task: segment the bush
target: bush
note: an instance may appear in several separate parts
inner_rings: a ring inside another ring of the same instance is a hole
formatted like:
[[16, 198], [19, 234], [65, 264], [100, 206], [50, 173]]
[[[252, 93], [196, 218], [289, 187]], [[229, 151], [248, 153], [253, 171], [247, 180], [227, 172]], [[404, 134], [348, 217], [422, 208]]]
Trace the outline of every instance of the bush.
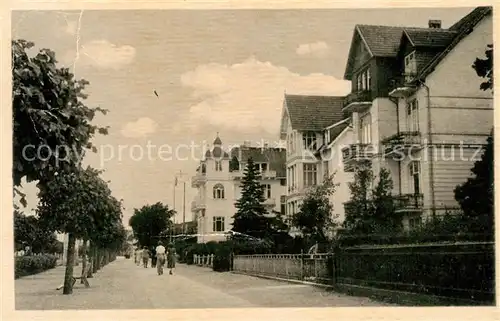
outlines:
[[230, 271], [232, 267], [232, 246], [231, 242], [220, 242], [217, 247], [214, 254], [213, 269], [214, 271], [221, 272]]
[[55, 267], [57, 263], [57, 257], [53, 255], [49, 255], [43, 254], [44, 255], [25, 256], [15, 257], [15, 277], [16, 279], [24, 276], [36, 274], [47, 270]]

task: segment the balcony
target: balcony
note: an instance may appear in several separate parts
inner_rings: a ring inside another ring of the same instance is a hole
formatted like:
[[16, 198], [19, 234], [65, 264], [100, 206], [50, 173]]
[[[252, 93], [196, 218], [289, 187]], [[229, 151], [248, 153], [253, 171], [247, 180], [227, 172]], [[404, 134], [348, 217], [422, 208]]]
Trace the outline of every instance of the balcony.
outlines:
[[[277, 177], [276, 171], [272, 170], [265, 170], [267, 171], [262, 171], [260, 172], [261, 178], [262, 180], [271, 179], [276, 179]], [[241, 180], [244, 176], [244, 171], [233, 171], [228, 174], [230, 174], [230, 178], [234, 180]]]
[[206, 208], [205, 202], [204, 199], [198, 197], [194, 200], [192, 201], [191, 206], [191, 211], [195, 212]]
[[399, 195], [394, 197], [395, 204], [395, 208], [397, 213], [406, 212], [418, 212], [422, 211], [423, 207], [423, 195], [416, 193], [414, 194], [405, 194]]
[[374, 153], [373, 145], [369, 144], [352, 144], [342, 149], [342, 157], [345, 171], [349, 172], [353, 171], [354, 167], [359, 164], [369, 163]]
[[389, 87], [389, 96], [397, 98], [402, 98], [410, 96], [416, 92], [417, 86], [413, 83], [416, 78], [417, 74], [415, 73], [405, 73], [391, 80], [391, 83]]
[[274, 198], [266, 198], [263, 204], [264, 206], [269, 207], [275, 207], [276, 205], [276, 199]]
[[197, 174], [193, 176], [191, 180], [191, 184], [193, 188], [196, 188], [206, 183], [206, 174], [204, 173], [200, 173], [198, 172]]
[[411, 154], [422, 149], [422, 144], [420, 132], [413, 131], [411, 132], [401, 132], [391, 136], [385, 139], [381, 142], [384, 146], [384, 155], [388, 157], [392, 158], [396, 160], [400, 158]]
[[360, 91], [351, 93], [345, 97], [342, 111], [349, 113], [356, 112], [360, 112], [364, 111], [372, 105], [372, 94], [370, 90], [366, 90], [364, 91]]

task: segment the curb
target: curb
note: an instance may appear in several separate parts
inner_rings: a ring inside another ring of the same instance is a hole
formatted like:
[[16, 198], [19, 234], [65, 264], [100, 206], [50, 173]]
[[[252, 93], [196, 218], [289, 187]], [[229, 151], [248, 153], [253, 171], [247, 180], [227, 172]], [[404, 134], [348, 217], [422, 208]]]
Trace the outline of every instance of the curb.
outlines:
[[278, 277], [264, 275], [247, 273], [236, 271], [230, 271], [231, 273], [236, 274], [244, 275], [261, 278], [266, 279], [274, 280], [284, 282], [307, 285], [324, 288], [327, 289], [333, 289], [335, 288], [331, 285], [321, 284], [308, 281], [304, 281], [291, 279], [287, 279]]

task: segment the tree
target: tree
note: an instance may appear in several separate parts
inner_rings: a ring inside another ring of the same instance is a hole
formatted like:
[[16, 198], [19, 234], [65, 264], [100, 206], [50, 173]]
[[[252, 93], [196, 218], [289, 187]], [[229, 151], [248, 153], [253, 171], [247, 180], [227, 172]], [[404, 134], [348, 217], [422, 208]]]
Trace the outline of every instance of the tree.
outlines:
[[366, 224], [366, 219], [373, 210], [373, 205], [371, 201], [371, 197], [370, 188], [373, 182], [373, 174], [370, 168], [366, 167], [358, 167], [354, 174], [354, 180], [348, 184], [351, 196], [350, 200], [345, 205], [345, 219], [342, 226], [350, 233], [368, 234], [372, 230], [370, 226]]
[[[454, 191], [455, 197], [463, 212], [464, 217], [469, 232], [483, 234], [490, 238], [494, 236], [494, 184], [494, 147], [493, 128], [490, 135], [487, 139], [487, 143], [483, 153], [481, 159], [476, 162], [471, 170], [473, 177], [469, 178], [462, 184], [457, 186]], [[493, 45], [489, 44], [485, 52], [486, 59], [476, 58], [472, 67], [476, 72], [479, 77], [488, 79], [480, 85], [480, 89], [493, 91]]]
[[268, 212], [264, 205], [265, 198], [264, 193], [264, 188], [260, 183], [261, 177], [258, 168], [251, 157], [249, 158], [242, 179], [242, 192], [240, 197], [235, 204], [237, 211], [233, 217], [233, 231], [249, 235], [254, 237], [261, 238], [268, 236], [269, 228], [269, 221], [266, 216]]
[[395, 208], [394, 199], [392, 195], [393, 183], [388, 170], [384, 168], [381, 169], [376, 185], [372, 188], [374, 180], [373, 174], [370, 168], [366, 167], [361, 167], [356, 170], [354, 180], [349, 185], [351, 193], [351, 200], [346, 204], [345, 211], [346, 219], [345, 217], [344, 226], [346, 234], [356, 238], [364, 236], [389, 236], [397, 234], [402, 231], [402, 217], [395, 212]]
[[54, 233], [42, 225], [38, 218], [35, 216], [29, 216], [22, 214], [19, 210], [14, 210], [14, 237], [16, 250], [24, 250], [25, 246], [29, 246], [32, 253], [58, 253], [58, 243], [60, 243]]
[[68, 246], [67, 261], [63, 294], [72, 294], [72, 281], [76, 239], [101, 241], [98, 239], [112, 230], [117, 222], [121, 222], [122, 214], [121, 202], [112, 197], [108, 184], [99, 177], [100, 171], [87, 166], [87, 169], [76, 168], [72, 172], [56, 175], [45, 183], [44, 188], [40, 189], [39, 197], [38, 214], [45, 227], [49, 225], [52, 230], [68, 234]]
[[485, 53], [486, 59], [478, 58], [477, 57], [472, 66], [472, 67], [476, 72], [478, 76], [486, 79], [480, 86], [480, 90], [493, 90], [494, 83], [493, 55], [493, 44], [488, 44]]
[[129, 223], [133, 230], [135, 238], [137, 239], [140, 246], [147, 246], [148, 248], [155, 245], [158, 241], [160, 235], [169, 235], [168, 231], [174, 228], [171, 218], [175, 215], [176, 212], [160, 202], [155, 203], [157, 204], [150, 205], [146, 205], [139, 209], [134, 209], [134, 215], [130, 218]]
[[481, 157], [481, 159], [476, 162], [471, 170], [473, 176], [469, 178], [462, 184], [457, 186], [454, 191], [455, 198], [460, 205], [463, 211], [464, 217], [468, 220], [470, 232], [485, 234], [489, 236], [493, 236], [494, 228], [494, 142], [493, 133], [487, 139], [487, 144]]
[[325, 177], [322, 184], [314, 186], [307, 191], [306, 195], [301, 204], [298, 212], [292, 216], [292, 225], [299, 228], [304, 236], [315, 243], [322, 244], [326, 242], [329, 238], [329, 235], [337, 225], [335, 219], [339, 216], [334, 214], [334, 209], [330, 199], [334, 194], [339, 184], [334, 182], [335, 173]]
[[21, 180], [25, 177], [28, 182], [39, 180], [39, 188], [57, 172], [78, 167], [83, 157], [85, 149], [97, 150], [90, 141], [96, 132], [107, 135], [107, 128], [98, 127], [91, 124], [96, 112], [107, 113], [104, 109], [86, 107], [82, 101], [87, 97], [84, 93], [84, 89], [89, 83], [85, 80], [76, 80], [68, 68], [57, 68], [55, 53], [48, 49], [42, 49], [33, 57], [29, 56], [28, 52], [35, 44], [24, 40], [13, 40], [12, 45], [12, 72], [13, 90], [12, 94], [13, 118], [13, 177], [14, 193], [20, 195], [22, 204], [26, 206], [25, 195], [16, 188], [21, 186]]
[[398, 214], [395, 211], [394, 197], [392, 196], [393, 182], [391, 178], [390, 173], [387, 169], [383, 168], [380, 171], [378, 182], [372, 192], [373, 212], [373, 232], [377, 234], [393, 235], [402, 231], [402, 217]]

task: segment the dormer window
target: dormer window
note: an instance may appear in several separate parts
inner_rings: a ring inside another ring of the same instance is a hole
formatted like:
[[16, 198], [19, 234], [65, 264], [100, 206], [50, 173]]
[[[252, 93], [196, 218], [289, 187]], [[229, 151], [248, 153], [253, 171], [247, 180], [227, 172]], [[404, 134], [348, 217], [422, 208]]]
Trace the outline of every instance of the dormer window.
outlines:
[[417, 66], [416, 62], [415, 51], [413, 51], [405, 57], [405, 76], [407, 76], [407, 81], [409, 76], [411, 76], [410, 77], [416, 74], [417, 70]]

